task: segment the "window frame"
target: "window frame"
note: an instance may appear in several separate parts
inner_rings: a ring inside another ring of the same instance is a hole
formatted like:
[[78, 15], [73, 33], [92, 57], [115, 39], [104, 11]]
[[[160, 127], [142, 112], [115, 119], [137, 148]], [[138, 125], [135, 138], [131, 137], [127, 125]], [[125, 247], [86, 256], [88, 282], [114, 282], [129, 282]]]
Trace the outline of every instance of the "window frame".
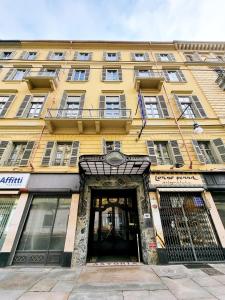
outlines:
[[[174, 161], [174, 158], [172, 154], [171, 155], [171, 151], [169, 143], [166, 141], [154, 141], [154, 145], [157, 162], [157, 165], [173, 165]], [[164, 145], [168, 156], [168, 158], [165, 158], [164, 155], [163, 147]], [[167, 159], [168, 159], [170, 163], [165, 163]], [[159, 163], [159, 159], [163, 162], [164, 163]], [[159, 156], [159, 151], [160, 153], [161, 159]]]

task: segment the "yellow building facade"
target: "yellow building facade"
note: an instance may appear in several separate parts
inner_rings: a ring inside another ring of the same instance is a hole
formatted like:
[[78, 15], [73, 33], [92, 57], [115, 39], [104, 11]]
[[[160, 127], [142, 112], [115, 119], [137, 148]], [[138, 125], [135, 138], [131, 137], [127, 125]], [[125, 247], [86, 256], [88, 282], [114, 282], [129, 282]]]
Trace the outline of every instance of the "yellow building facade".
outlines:
[[174, 262], [225, 261], [225, 235], [224, 225], [225, 201], [225, 82], [223, 70], [225, 63], [225, 43], [164, 42], [42, 41], [0, 41], [0, 201], [0, 216], [1, 232], [0, 257], [1, 265], [51, 265], [74, 266], [88, 262], [142, 262], [147, 264]]

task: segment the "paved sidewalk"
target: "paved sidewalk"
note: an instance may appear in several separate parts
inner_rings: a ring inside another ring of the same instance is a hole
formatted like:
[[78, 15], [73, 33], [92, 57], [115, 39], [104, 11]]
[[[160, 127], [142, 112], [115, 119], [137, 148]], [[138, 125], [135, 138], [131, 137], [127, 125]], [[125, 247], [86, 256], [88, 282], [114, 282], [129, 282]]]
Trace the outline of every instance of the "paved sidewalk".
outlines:
[[213, 264], [192, 269], [183, 265], [157, 266], [136, 265], [130, 266], [97, 266], [93, 264], [75, 269], [63, 268], [46, 268], [34, 267], [32, 268], [12, 267], [0, 269], [0, 300], [12, 300], [16, 299], [23, 300], [86, 300], [92, 299], [123, 300], [147, 300], [202, 299], [206, 300], [217, 299], [225, 299], [225, 264]]

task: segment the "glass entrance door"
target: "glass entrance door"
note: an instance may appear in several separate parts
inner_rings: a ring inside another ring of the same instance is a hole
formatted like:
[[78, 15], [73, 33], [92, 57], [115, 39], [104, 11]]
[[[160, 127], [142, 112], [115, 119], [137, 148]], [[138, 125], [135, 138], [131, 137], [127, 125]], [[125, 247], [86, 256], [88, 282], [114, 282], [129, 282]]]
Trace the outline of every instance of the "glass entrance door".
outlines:
[[[128, 261], [130, 260], [137, 261], [137, 255], [138, 251], [137, 246], [137, 236], [139, 232], [137, 205], [136, 199], [129, 191], [121, 193], [111, 191], [109, 192], [100, 192], [94, 193], [93, 192], [90, 224], [89, 247], [89, 251], [88, 255], [90, 260], [104, 261]], [[135, 195], [134, 191], [133, 195]]]

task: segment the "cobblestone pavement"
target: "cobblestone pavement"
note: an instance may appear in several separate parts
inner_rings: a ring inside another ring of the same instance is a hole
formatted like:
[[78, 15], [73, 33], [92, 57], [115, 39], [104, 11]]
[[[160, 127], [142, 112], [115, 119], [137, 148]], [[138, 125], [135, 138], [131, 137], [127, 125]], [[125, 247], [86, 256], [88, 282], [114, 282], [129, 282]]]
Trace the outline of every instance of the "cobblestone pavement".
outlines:
[[151, 299], [149, 300], [200, 299], [208, 300], [215, 299], [225, 299], [225, 264], [214, 264], [198, 266], [198, 268], [192, 268], [192, 266], [179, 265], [159, 266], [136, 265], [124, 266], [115, 265], [111, 266], [105, 265], [101, 266], [93, 264], [74, 269], [66, 268], [30, 267], [12, 267], [0, 269], [0, 300], [12, 300], [16, 299], [23, 300], [86, 300], [93, 299], [122, 300]]

